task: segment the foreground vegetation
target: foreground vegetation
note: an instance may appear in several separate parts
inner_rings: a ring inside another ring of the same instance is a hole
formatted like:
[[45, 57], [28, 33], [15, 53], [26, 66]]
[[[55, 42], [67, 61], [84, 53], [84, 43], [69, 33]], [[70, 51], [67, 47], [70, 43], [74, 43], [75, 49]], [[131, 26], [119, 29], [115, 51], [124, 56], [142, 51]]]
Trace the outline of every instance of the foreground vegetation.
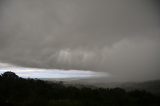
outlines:
[[10, 72], [6, 72], [1, 75], [0, 76], [0, 106], [160, 106], [160, 97], [154, 95], [150, 93], [143, 90], [139, 90], [125, 91], [124, 89], [118, 88], [109, 89], [97, 88], [93, 88], [85, 87], [79, 88], [72, 86], [66, 86], [62, 84], [64, 83], [59, 82], [49, 83], [49, 82], [36, 79], [24, 79], [19, 77], [14, 73]]

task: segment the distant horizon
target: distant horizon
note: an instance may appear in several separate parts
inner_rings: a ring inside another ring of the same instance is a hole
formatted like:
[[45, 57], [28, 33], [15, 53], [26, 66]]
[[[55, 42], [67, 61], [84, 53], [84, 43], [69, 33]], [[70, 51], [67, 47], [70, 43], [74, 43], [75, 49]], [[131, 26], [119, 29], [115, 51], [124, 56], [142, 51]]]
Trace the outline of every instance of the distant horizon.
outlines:
[[[77, 81], [83, 83], [87, 82], [88, 83], [135, 83], [139, 82], [140, 83], [142, 82], [159, 81], [160, 79], [141, 80], [139, 81], [129, 81], [125, 80], [123, 81], [116, 79], [112, 79], [112, 75], [108, 74], [110, 73], [102, 72], [96, 72], [88, 70], [74, 70], [54, 69], [47, 69], [39, 68], [23, 67], [7, 65], [4, 65], [3, 68], [1, 66], [0, 70], [0, 74], [5, 73], [3, 72], [8, 72], [8, 71], [16, 73], [19, 76], [23, 78], [34, 78], [43, 80], [54, 81], [63, 81], [67, 82], [69, 81], [77, 83], [75, 82]], [[105, 80], [105, 82], [102, 81]]]

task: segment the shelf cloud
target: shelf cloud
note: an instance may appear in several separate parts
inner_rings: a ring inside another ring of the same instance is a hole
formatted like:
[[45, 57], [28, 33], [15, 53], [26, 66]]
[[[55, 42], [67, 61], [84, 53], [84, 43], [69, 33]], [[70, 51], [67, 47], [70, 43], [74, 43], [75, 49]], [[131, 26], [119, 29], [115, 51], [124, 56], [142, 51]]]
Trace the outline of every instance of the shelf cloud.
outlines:
[[91, 70], [94, 72], [104, 72], [109, 73], [114, 76], [115, 79], [119, 81], [132, 81], [151, 80], [160, 78], [160, 37], [160, 15], [159, 2], [155, 0], [150, 1], [142, 0], [44, 0], [0, 0], [0, 64], [6, 63], [15, 65], [15, 66], [36, 68], [49, 69], [78, 70]]
[[3, 65], [4, 66], [0, 68], [0, 72], [1, 74], [7, 71], [13, 70], [11, 71], [14, 72], [19, 76], [25, 78], [38, 78], [45, 79], [43, 78], [50, 80], [55, 80], [53, 79], [59, 80], [63, 79], [68, 80], [68, 79], [71, 80], [83, 79], [98, 78], [105, 78], [111, 76], [108, 73], [104, 72], [97, 72], [86, 70], [70, 70], [54, 69], [50, 69], [34, 68], [30, 68], [22, 67]]

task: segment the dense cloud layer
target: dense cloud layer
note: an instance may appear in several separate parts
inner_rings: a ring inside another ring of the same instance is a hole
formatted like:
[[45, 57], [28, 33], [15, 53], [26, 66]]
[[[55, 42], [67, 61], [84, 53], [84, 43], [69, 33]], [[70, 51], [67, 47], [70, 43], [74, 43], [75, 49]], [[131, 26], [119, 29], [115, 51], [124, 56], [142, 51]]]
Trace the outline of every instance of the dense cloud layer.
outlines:
[[50, 68], [73, 69], [82, 70], [105, 71], [111, 73], [116, 79], [123, 80], [145, 80], [156, 79], [160, 77], [160, 65], [159, 67], [160, 59], [160, 30], [159, 9], [156, 2], [143, 0], [1, 0], [0, 7], [0, 61], [2, 62], [28, 67]]

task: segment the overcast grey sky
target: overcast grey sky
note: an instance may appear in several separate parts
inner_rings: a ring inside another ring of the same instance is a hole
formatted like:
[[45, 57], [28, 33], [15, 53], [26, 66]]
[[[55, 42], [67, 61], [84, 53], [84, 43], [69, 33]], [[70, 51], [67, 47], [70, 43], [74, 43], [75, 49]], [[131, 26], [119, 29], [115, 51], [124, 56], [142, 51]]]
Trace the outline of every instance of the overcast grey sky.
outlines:
[[109, 73], [116, 79], [120, 81], [136, 81], [158, 79], [160, 78], [160, 16], [159, 3], [155, 0], [0, 0], [0, 62], [13, 64], [25, 67], [60, 69], [89, 70]]

